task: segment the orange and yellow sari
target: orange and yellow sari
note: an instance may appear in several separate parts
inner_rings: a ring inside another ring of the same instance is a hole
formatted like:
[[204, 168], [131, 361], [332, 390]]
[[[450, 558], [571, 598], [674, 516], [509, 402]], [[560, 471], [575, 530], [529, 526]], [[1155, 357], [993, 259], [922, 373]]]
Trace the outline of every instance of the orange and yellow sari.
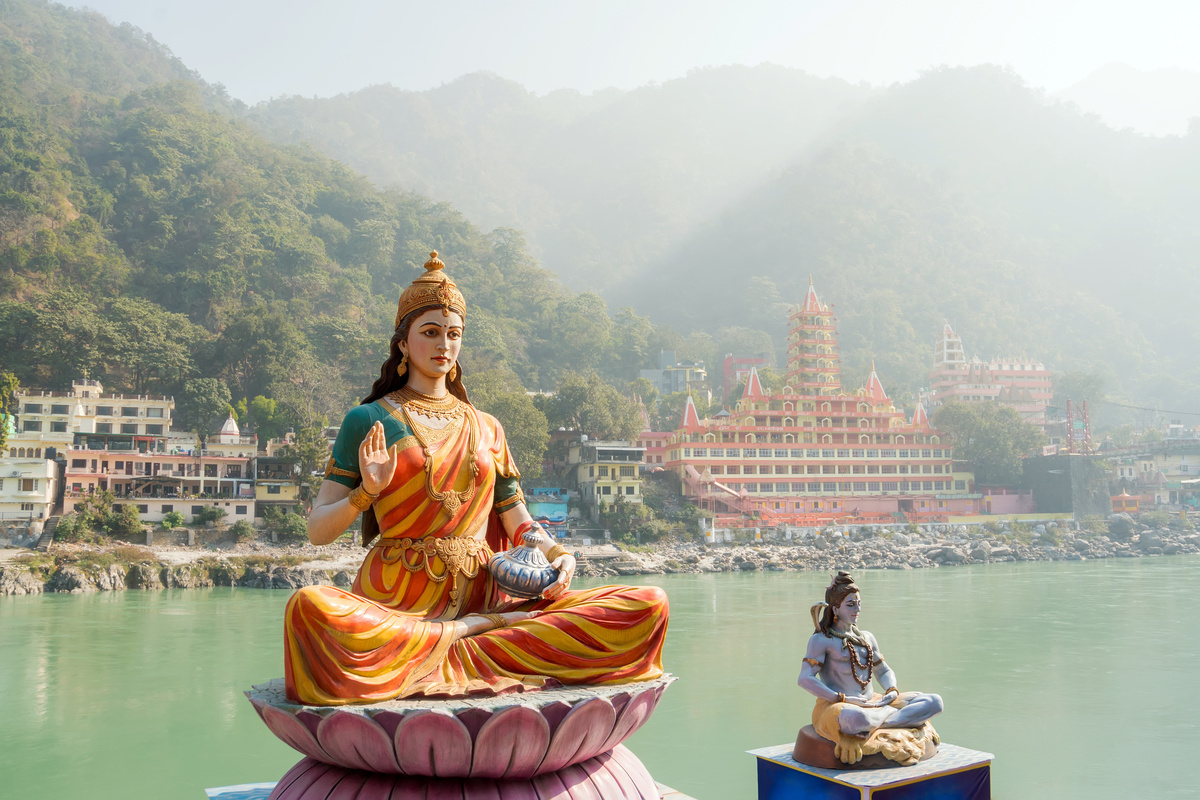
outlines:
[[[485, 565], [494, 551], [509, 546], [495, 512], [521, 500], [516, 471], [499, 422], [467, 405], [460, 425], [448, 425], [440, 443], [427, 439], [433, 465], [427, 480], [423, 449], [406, 422], [382, 402], [356, 407], [346, 417], [327, 476], [351, 486], [357, 479], [357, 446], [376, 419], [383, 419], [389, 443], [400, 445], [400, 464], [393, 480], [374, 505], [381, 535], [368, 552], [350, 592], [327, 586], [304, 587], [290, 598], [285, 615], [285, 679], [290, 701], [314, 705], [366, 703], [417, 695], [446, 696], [536, 688], [548, 684], [615, 684], [653, 679], [662, 675], [661, 652], [668, 616], [666, 594], [656, 587], [606, 587], [566, 593], [555, 600], [515, 601], [499, 591]], [[454, 641], [452, 621], [471, 613], [542, 609], [536, 618]], [[435, 502], [428, 489], [442, 495], [453, 491], [462, 504]]]

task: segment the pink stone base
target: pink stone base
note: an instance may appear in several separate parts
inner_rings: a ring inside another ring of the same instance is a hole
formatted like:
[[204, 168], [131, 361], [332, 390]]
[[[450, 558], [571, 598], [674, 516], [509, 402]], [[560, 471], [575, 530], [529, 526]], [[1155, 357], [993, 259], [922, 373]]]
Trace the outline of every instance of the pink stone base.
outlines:
[[673, 677], [668, 675], [652, 681], [601, 687], [569, 687], [480, 699], [406, 700], [369, 705], [326, 707], [302, 706], [286, 702], [281, 678], [246, 693], [265, 724], [280, 739], [311, 759], [351, 770], [399, 775], [451, 778], [524, 779], [561, 770], [612, 750], [646, 723]]
[[652, 778], [640, 761], [624, 746], [618, 745], [610, 751], [571, 766], [525, 779], [436, 778], [374, 773], [347, 769], [305, 757], [278, 782], [269, 800], [428, 800], [577, 800], [660, 800], [660, 795]]

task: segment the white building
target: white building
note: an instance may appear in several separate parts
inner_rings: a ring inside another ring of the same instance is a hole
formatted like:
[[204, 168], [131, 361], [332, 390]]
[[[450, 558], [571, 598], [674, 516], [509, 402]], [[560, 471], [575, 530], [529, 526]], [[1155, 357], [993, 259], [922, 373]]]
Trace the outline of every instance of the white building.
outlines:
[[57, 488], [57, 468], [53, 461], [35, 458], [0, 458], [0, 520], [44, 520], [51, 516]]

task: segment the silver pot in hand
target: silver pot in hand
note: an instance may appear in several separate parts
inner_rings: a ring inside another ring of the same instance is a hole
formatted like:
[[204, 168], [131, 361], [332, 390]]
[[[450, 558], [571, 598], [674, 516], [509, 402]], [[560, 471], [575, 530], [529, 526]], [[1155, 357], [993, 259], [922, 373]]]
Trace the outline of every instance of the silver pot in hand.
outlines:
[[487, 566], [495, 581], [504, 592], [515, 598], [526, 599], [538, 599], [545, 590], [558, 579], [559, 572], [551, 566], [538, 546], [548, 538], [538, 530], [531, 530], [523, 534], [523, 544], [512, 548], [506, 552], [493, 555]]

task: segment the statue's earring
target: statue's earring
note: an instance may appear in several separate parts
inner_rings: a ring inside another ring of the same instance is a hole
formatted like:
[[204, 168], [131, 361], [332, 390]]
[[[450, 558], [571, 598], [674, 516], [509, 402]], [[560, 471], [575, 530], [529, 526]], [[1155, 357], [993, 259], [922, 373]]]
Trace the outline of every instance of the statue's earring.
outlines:
[[402, 354], [402, 358], [400, 363], [397, 369], [397, 375], [402, 378], [407, 369], [408, 356], [406, 352]]
[[451, 383], [456, 380], [460, 374], [460, 369], [456, 361], [448, 375], [448, 379]]

